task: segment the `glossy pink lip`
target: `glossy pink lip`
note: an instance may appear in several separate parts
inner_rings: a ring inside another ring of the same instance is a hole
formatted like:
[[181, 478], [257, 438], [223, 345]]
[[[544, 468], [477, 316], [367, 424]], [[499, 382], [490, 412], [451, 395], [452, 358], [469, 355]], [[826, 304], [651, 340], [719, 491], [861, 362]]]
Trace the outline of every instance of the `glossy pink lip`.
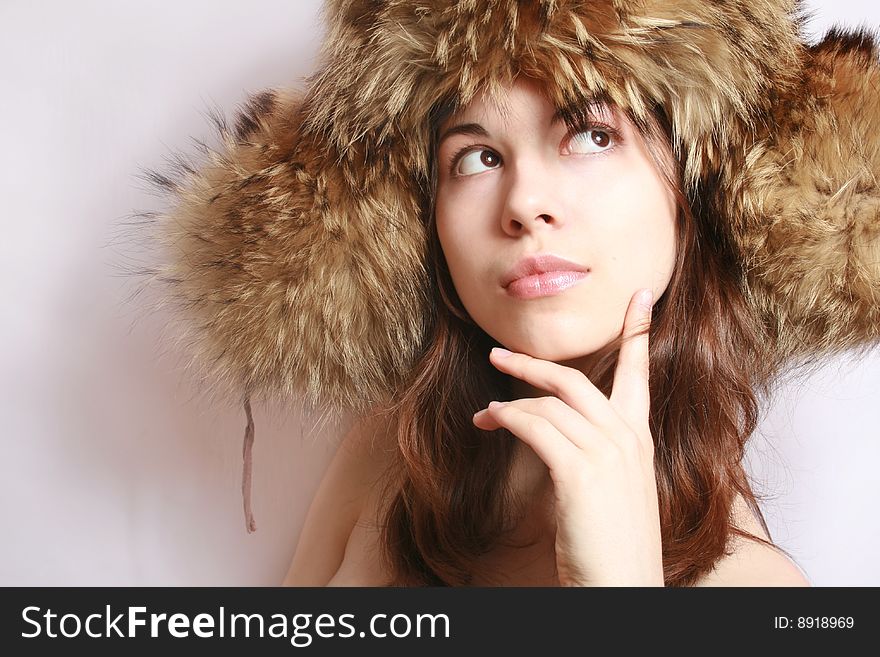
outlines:
[[531, 298], [556, 294], [570, 287], [586, 277], [589, 272], [589, 268], [579, 264], [551, 254], [542, 254], [521, 259], [505, 275], [502, 279], [502, 285], [510, 295], [519, 298]]
[[517, 279], [511, 282], [506, 289], [511, 296], [522, 299], [527, 299], [558, 294], [581, 281], [589, 275], [585, 272], [569, 271], [555, 271], [529, 276]]

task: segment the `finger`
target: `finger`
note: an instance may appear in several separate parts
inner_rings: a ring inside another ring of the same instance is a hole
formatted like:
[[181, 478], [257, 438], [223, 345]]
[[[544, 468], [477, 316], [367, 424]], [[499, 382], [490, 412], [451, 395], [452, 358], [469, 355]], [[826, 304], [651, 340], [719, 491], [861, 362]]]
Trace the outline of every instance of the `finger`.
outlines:
[[503, 403], [493, 402], [487, 410], [500, 426], [505, 428], [531, 447], [536, 454], [548, 467], [552, 472], [561, 473], [565, 468], [577, 456], [579, 449], [567, 438], [562, 434], [544, 417], [527, 412], [510, 403]]
[[651, 296], [640, 297], [640, 293], [651, 293], [650, 288], [635, 294], [631, 300], [625, 317], [623, 333], [625, 338], [619, 352], [610, 399], [612, 405], [632, 429], [639, 430], [649, 426], [650, 401], [649, 386], [649, 340], [648, 331], [650, 326], [653, 300]]
[[501, 371], [531, 384], [550, 393], [560, 399], [595, 425], [604, 428], [620, 424], [615, 411], [608, 403], [608, 399], [583, 373], [576, 369], [516, 352], [508, 352], [507, 356], [503, 355], [506, 350], [495, 348], [490, 353], [490, 362]]
[[[533, 415], [540, 416], [548, 420], [555, 429], [580, 449], [584, 449], [601, 437], [600, 432], [586, 418], [556, 397], [545, 397], [541, 398], [528, 398], [511, 401], [506, 403]], [[474, 423], [480, 428], [487, 430], [495, 430], [501, 426], [497, 419], [486, 409], [474, 415]]]

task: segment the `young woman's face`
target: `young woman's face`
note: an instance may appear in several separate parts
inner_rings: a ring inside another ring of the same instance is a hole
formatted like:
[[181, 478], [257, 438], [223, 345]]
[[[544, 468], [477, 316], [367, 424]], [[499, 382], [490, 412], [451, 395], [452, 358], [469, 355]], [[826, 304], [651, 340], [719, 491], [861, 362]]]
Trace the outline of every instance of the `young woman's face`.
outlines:
[[[555, 362], [572, 361], [597, 353], [621, 333], [628, 302], [639, 288], [652, 287], [655, 301], [664, 292], [674, 271], [677, 203], [636, 130], [624, 116], [604, 109], [598, 119], [607, 126], [591, 125], [571, 132], [533, 82], [520, 79], [508, 92], [505, 112], [479, 97], [440, 126], [436, 220], [438, 235], [456, 291], [474, 322], [506, 348]], [[525, 257], [551, 255], [576, 263], [583, 271], [527, 277], [505, 286], [511, 269]]]

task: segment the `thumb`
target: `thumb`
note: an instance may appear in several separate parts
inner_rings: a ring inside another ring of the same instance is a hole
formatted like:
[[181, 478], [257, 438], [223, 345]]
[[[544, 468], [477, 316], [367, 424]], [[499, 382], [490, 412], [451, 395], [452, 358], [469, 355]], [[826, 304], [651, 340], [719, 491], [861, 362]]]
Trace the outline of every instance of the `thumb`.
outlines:
[[652, 289], [639, 290], [631, 299], [624, 319], [623, 338], [615, 371], [612, 392], [609, 400], [621, 416], [634, 430], [649, 426], [650, 401], [649, 386], [649, 330], [652, 317], [653, 299]]

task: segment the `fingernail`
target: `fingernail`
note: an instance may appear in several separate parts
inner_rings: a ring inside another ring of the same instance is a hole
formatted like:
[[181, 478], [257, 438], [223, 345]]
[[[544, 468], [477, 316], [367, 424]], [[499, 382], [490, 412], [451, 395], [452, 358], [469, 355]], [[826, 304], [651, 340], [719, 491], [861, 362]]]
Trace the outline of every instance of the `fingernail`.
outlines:
[[478, 419], [483, 416], [487, 413], [487, 409], [483, 409], [474, 414], [473, 419]]
[[496, 347], [491, 350], [497, 357], [502, 358], [506, 358], [513, 354], [509, 351], [503, 348]]
[[493, 401], [489, 403], [488, 408], [496, 408], [500, 407], [505, 406], [505, 402]]
[[638, 302], [642, 309], [647, 310], [651, 310], [653, 303], [653, 292], [649, 287], [640, 291], [638, 297]]

